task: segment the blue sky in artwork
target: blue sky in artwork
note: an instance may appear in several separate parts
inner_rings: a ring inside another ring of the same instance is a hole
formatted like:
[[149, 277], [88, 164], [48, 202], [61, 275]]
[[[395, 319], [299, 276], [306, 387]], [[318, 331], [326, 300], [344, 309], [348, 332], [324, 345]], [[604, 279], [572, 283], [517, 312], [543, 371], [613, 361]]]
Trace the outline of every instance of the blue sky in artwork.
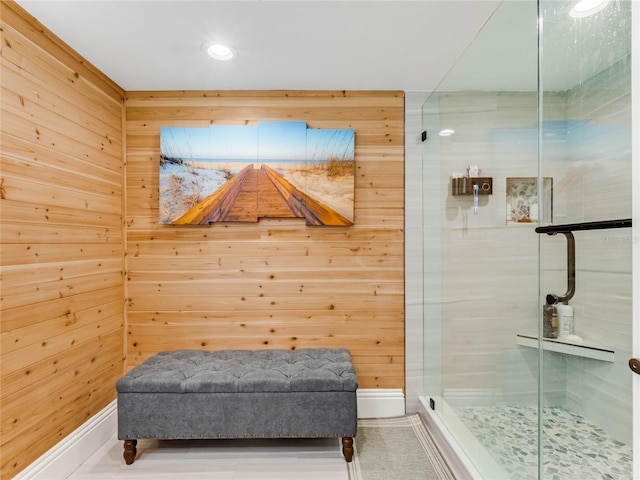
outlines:
[[306, 160], [306, 137], [307, 127], [306, 122], [290, 122], [260, 121], [258, 128], [259, 159], [264, 161], [273, 160], [298, 160], [302, 161]]
[[240, 159], [256, 159], [258, 155], [258, 128], [255, 126], [227, 126], [218, 125], [210, 127], [210, 151], [209, 158], [225, 160]]
[[346, 129], [308, 129], [306, 134], [307, 150], [307, 159], [313, 161], [324, 161], [334, 159], [345, 161], [354, 160], [354, 130]]
[[271, 160], [303, 161], [305, 160], [320, 161], [336, 158], [343, 160], [354, 160], [354, 131], [347, 129], [307, 129], [306, 122], [294, 121], [260, 121], [257, 126], [230, 126], [214, 125], [207, 128], [161, 127], [161, 154], [166, 157], [188, 159], [231, 160], [258, 160], [267, 162]]
[[180, 158], [184, 159], [193, 158], [202, 158], [208, 155], [210, 148], [210, 133], [209, 128], [191, 128], [169, 127], [161, 127], [160, 142], [161, 155], [170, 158]]

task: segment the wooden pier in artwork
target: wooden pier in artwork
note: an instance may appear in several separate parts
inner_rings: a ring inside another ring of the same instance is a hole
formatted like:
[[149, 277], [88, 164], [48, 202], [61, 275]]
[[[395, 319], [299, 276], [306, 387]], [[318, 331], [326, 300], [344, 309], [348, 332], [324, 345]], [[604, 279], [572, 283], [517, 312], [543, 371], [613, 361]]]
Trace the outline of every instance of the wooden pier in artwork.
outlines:
[[308, 225], [353, 225], [352, 221], [295, 187], [281, 175], [271, 168], [263, 164], [258, 170], [252, 164], [247, 166], [217, 190], [172, 223], [177, 224], [203, 225], [218, 222], [257, 222], [259, 218], [305, 218]]

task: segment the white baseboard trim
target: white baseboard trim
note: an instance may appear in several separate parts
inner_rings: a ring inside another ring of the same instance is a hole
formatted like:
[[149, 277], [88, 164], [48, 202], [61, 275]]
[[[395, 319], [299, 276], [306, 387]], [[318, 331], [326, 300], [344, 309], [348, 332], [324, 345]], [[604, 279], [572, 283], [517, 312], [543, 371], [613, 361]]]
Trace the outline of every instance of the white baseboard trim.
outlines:
[[83, 463], [117, 432], [117, 401], [115, 400], [49, 450], [16, 476], [13, 480], [64, 480]]
[[358, 418], [382, 418], [400, 416], [405, 415], [405, 398], [402, 389], [357, 389], [357, 398]]

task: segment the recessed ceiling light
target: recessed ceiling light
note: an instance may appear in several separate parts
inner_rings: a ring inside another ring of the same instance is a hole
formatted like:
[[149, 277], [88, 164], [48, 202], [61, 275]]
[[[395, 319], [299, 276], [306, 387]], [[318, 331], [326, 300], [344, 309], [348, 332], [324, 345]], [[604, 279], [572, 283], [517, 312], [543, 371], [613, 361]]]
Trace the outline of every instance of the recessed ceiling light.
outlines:
[[594, 14], [604, 9], [610, 2], [610, 0], [579, 0], [573, 7], [569, 13], [571, 17], [576, 18], [583, 18]]
[[236, 57], [237, 57], [237, 51], [233, 47], [222, 44], [216, 43], [205, 43], [202, 47], [203, 51], [213, 58], [217, 60], [224, 61], [228, 61]]
[[439, 132], [439, 136], [450, 136], [454, 134], [455, 132], [454, 130], [450, 129], [444, 129]]

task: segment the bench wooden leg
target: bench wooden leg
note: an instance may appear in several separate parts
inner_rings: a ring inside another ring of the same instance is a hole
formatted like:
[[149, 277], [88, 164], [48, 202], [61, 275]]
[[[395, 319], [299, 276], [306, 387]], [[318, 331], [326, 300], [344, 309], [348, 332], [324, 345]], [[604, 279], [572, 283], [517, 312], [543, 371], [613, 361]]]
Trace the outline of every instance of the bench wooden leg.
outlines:
[[353, 457], [354, 450], [353, 445], [353, 438], [351, 437], [342, 437], [342, 451], [346, 462], [351, 462]]
[[124, 441], [124, 451], [123, 456], [126, 464], [131, 465], [134, 461], [137, 453], [137, 449], [136, 447], [137, 443], [137, 439], [128, 439]]

